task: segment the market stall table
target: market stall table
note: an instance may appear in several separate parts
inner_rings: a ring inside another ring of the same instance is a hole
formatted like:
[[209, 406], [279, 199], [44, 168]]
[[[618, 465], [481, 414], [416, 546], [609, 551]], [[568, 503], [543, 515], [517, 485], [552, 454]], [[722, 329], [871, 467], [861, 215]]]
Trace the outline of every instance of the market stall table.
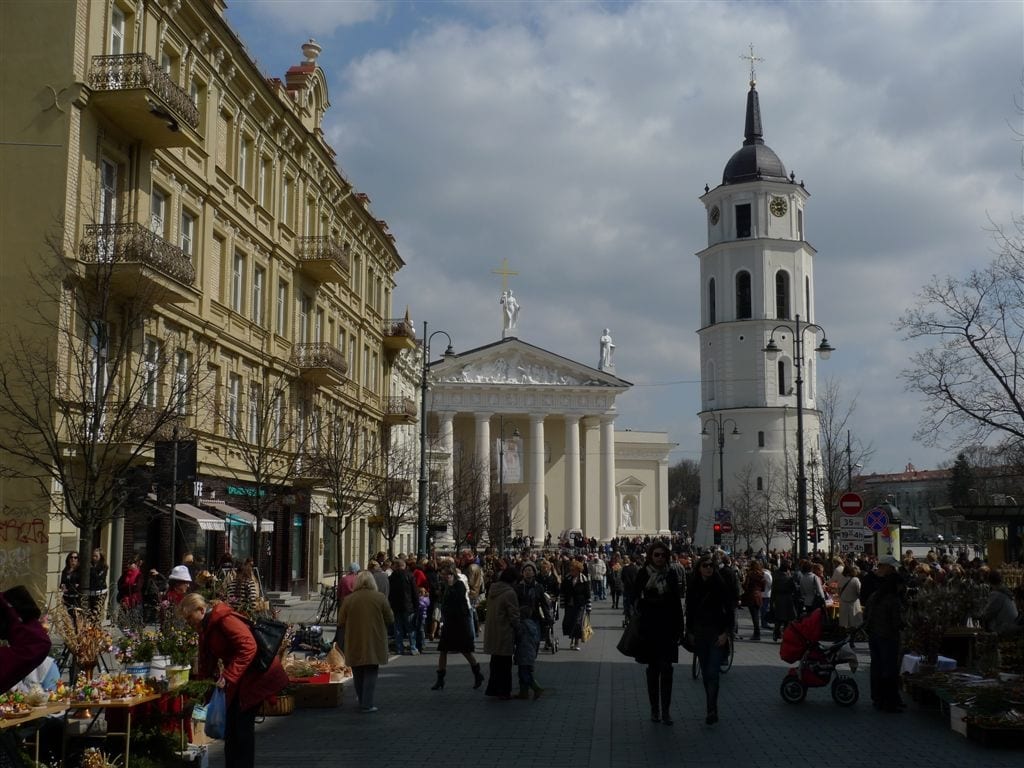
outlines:
[[0, 731], [23, 726], [29, 723], [35, 723], [35, 763], [39, 763], [41, 719], [53, 715], [64, 714], [68, 707], [66, 703], [52, 703], [45, 705], [33, 707], [25, 716], [0, 718]]
[[[901, 674], [915, 674], [920, 671], [920, 667], [923, 661], [923, 657], [918, 655], [907, 654], [903, 656], [901, 668]], [[957, 660], [938, 655], [936, 662], [936, 671], [943, 672], [952, 671], [957, 669]]]
[[[124, 710], [126, 715], [126, 724], [124, 732], [106, 732], [105, 736], [123, 736], [125, 741], [124, 756], [124, 765], [129, 766], [132, 716], [132, 710], [139, 706], [156, 700], [161, 697], [161, 693], [153, 693], [129, 698], [91, 701], [77, 701], [71, 702], [65, 714], [65, 725], [71, 711], [78, 712], [95, 709], [96, 713], [91, 715], [91, 719], [83, 735], [89, 735], [99, 716], [99, 710]], [[66, 752], [67, 730], [65, 726], [64, 746], [62, 750], [62, 762]]]

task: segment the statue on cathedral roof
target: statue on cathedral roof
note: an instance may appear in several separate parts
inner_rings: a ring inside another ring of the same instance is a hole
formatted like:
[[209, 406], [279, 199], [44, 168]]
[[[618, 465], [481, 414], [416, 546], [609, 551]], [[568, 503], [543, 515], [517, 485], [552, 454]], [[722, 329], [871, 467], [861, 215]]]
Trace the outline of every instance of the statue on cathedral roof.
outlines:
[[605, 328], [600, 339], [600, 357], [598, 369], [610, 373], [615, 373], [615, 366], [613, 361], [613, 357], [615, 346], [611, 337], [609, 328]]
[[517, 329], [520, 306], [511, 289], [503, 291], [499, 300], [503, 310], [503, 338], [507, 335], [516, 335], [509, 333]]

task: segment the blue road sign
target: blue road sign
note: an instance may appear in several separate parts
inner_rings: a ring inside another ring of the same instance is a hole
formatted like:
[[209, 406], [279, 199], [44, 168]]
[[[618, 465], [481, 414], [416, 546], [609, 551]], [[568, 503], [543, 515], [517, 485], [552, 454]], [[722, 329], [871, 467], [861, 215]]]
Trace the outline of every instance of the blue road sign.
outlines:
[[876, 507], [865, 514], [864, 523], [867, 528], [876, 532], [881, 532], [885, 530], [890, 522], [887, 514], [881, 507]]

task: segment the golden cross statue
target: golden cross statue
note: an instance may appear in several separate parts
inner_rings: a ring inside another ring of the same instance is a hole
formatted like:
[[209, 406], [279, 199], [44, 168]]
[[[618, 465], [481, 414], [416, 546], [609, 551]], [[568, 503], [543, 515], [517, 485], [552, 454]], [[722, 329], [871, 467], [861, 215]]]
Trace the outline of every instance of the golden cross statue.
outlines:
[[499, 270], [492, 270], [492, 274], [498, 274], [502, 276], [502, 288], [503, 292], [508, 290], [508, 276], [516, 276], [520, 273], [508, 270], [507, 259], [503, 257], [501, 269]]
[[740, 56], [741, 59], [749, 61], [750, 65], [750, 86], [753, 87], [756, 83], [755, 62], [762, 62], [765, 60], [761, 57], [754, 56], [754, 48], [753, 43], [749, 43], [749, 54], [745, 54]]

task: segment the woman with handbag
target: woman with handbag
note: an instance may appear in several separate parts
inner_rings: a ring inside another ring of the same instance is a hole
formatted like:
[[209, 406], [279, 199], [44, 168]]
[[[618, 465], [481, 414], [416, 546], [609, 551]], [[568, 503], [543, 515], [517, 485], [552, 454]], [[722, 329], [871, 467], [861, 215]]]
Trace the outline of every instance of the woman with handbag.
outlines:
[[712, 725], [718, 722], [718, 699], [720, 667], [723, 653], [734, 631], [737, 596], [733, 577], [724, 578], [710, 556], [705, 555], [700, 559], [690, 579], [687, 589], [686, 618], [688, 641], [695, 649], [706, 694], [706, 724]]
[[[193, 592], [184, 596], [178, 606], [179, 615], [199, 633], [198, 679], [216, 678], [216, 685], [225, 691], [227, 709], [224, 742], [225, 768], [253, 768], [255, 764], [255, 719], [262, 703], [278, 694], [290, 682], [276, 655], [265, 672], [254, 663], [257, 655], [257, 644], [249, 623], [226, 603], [214, 600], [209, 606], [201, 593]], [[224, 666], [218, 675], [218, 661]]]
[[[860, 571], [852, 562], [843, 566], [837, 575], [836, 584], [839, 600], [839, 612], [838, 619], [840, 627], [849, 632], [855, 630], [861, 626], [863, 619], [863, 609], [860, 601], [861, 583], [859, 577]], [[855, 648], [852, 636], [849, 644], [851, 649]]]
[[753, 559], [748, 566], [743, 583], [743, 589], [740, 601], [742, 605], [748, 608], [753, 626], [753, 633], [751, 640], [755, 642], [760, 641], [760, 624], [763, 595], [766, 584], [763, 566], [759, 561]]
[[443, 690], [445, 682], [448, 653], [461, 653], [470, 665], [474, 678], [474, 689], [479, 688], [485, 679], [480, 666], [474, 655], [475, 645], [475, 633], [465, 576], [457, 572], [453, 561], [445, 560], [440, 567], [441, 580], [444, 585], [440, 604], [441, 618], [440, 638], [438, 646], [439, 656], [436, 681], [430, 690]]
[[646, 665], [646, 680], [652, 721], [672, 725], [673, 721], [670, 712], [673, 683], [673, 664], [678, 663], [678, 647], [683, 636], [684, 618], [682, 603], [683, 589], [676, 571], [670, 567], [670, 551], [667, 545], [657, 541], [649, 549], [646, 565], [638, 572], [634, 588], [637, 599], [634, 620], [639, 628], [640, 641], [635, 660]]
[[585, 568], [582, 561], [573, 559], [569, 567], [569, 574], [561, 583], [561, 602], [563, 609], [562, 631], [564, 635], [570, 638], [570, 650], [581, 651], [580, 644], [583, 639], [583, 627], [585, 619], [590, 614], [591, 608], [590, 584], [584, 573]]

